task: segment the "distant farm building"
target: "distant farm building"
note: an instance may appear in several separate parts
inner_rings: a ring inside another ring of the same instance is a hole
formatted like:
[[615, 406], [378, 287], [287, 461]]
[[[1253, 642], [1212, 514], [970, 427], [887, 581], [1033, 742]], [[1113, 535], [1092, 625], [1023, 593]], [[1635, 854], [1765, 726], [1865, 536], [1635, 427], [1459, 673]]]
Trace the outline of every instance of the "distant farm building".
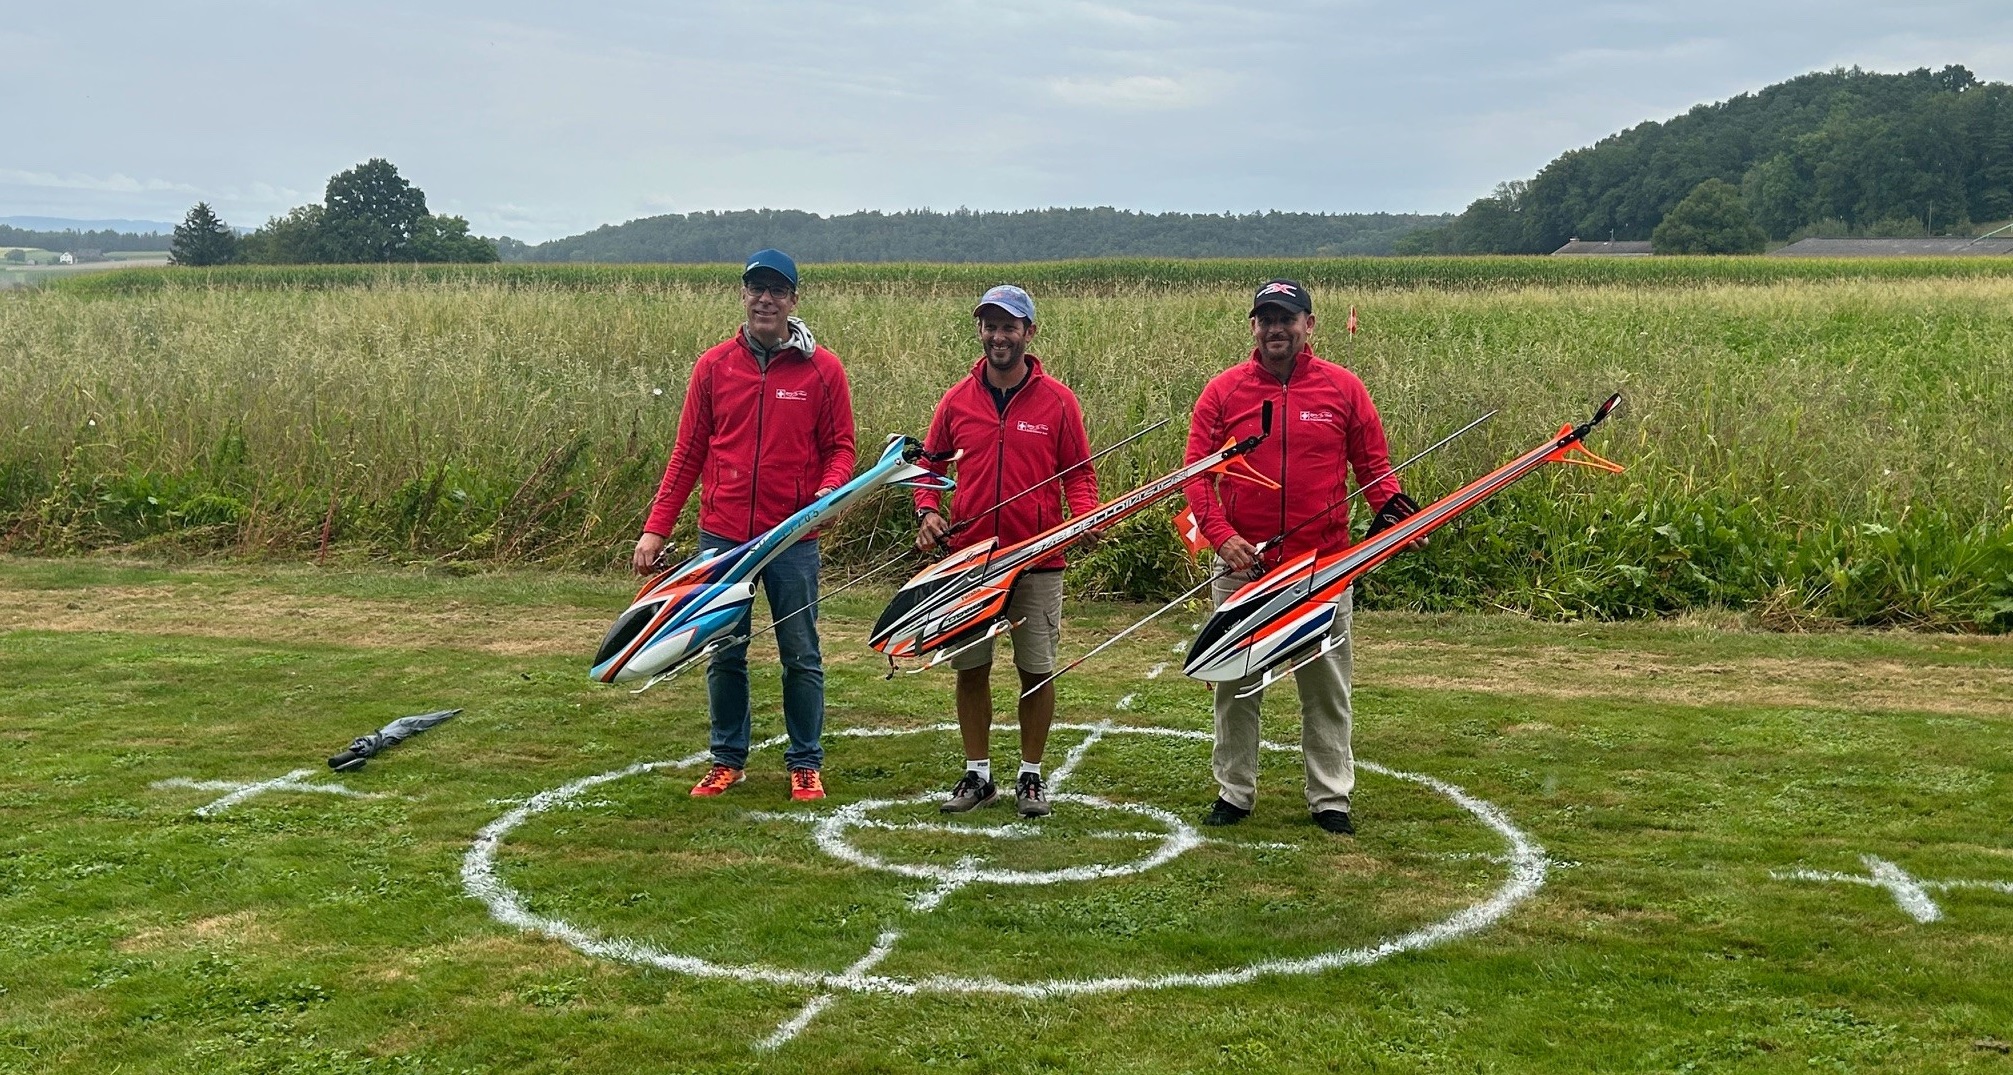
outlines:
[[75, 255], [69, 252], [63, 252], [58, 259], [58, 263], [64, 265], [70, 265], [76, 262]]
[[1941, 237], [1937, 238], [1808, 238], [1769, 252], [1770, 256], [1799, 257], [1921, 257], [2013, 255], [2013, 238], [1992, 238], [1970, 239]]
[[1608, 256], [1631, 257], [1648, 256], [1652, 254], [1652, 243], [1648, 241], [1590, 241], [1573, 238], [1560, 248], [1552, 252], [1552, 256]]

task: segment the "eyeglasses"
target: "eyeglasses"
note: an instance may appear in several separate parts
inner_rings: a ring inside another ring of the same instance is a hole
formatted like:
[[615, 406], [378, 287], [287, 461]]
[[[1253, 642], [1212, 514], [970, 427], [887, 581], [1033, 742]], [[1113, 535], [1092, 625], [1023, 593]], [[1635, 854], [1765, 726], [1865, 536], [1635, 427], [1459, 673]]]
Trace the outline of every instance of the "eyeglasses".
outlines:
[[744, 290], [751, 298], [766, 295], [778, 299], [787, 298], [794, 294], [795, 288], [786, 283], [761, 284], [744, 282]]

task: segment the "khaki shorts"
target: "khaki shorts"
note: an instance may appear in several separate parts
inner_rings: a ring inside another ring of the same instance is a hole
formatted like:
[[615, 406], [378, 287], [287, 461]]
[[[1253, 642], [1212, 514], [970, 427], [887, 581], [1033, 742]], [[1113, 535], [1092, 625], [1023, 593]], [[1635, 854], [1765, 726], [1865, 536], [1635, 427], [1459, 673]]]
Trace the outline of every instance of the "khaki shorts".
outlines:
[[[1028, 674], [1045, 675], [1053, 671], [1059, 641], [1063, 575], [1061, 571], [1030, 572], [1022, 572], [1006, 608], [1007, 618], [1020, 624], [1011, 630], [1015, 667]], [[954, 656], [949, 662], [955, 670], [968, 670], [986, 666], [994, 660], [996, 638], [989, 639]]]

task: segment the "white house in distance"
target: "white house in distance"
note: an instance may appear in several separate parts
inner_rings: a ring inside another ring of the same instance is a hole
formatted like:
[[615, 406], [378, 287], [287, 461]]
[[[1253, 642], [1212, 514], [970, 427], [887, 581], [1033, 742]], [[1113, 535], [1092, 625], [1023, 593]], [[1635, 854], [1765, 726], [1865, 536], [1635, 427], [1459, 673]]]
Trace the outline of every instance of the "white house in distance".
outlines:
[[65, 265], [70, 265], [75, 264], [76, 260], [74, 254], [70, 252], [62, 252], [58, 258], [58, 264]]

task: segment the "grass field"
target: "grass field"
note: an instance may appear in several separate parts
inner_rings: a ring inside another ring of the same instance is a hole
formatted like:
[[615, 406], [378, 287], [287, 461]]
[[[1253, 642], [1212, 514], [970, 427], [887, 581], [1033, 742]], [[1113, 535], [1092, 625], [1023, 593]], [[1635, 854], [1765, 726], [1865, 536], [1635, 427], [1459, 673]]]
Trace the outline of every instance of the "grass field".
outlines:
[[[1291, 754], [1268, 755], [1257, 817], [1228, 831], [1187, 828], [1209, 799], [1206, 694], [1163, 666], [1185, 622], [1154, 630], [1067, 679], [1049, 767], [1075, 795], [1038, 827], [989, 812], [947, 832], [918, 797], [955, 776], [947, 675], [885, 683], [860, 639], [879, 599], [841, 597], [826, 617], [830, 802], [815, 811], [785, 804], [779, 758], [759, 752], [748, 783], [713, 803], [685, 797], [693, 769], [674, 766], [579, 782], [704, 749], [703, 690], [683, 678], [639, 696], [587, 683], [585, 656], [628, 590], [616, 577], [3, 559], [0, 575], [0, 1072], [876, 1071], [2006, 1071], [2013, 1062], [2013, 850], [2012, 639], [1899, 632], [1757, 633], [1731, 617], [1552, 625], [1509, 616], [1359, 615], [1357, 726], [1359, 838], [1331, 838], [1306, 822]], [[463, 706], [461, 717], [338, 779], [320, 759], [393, 716]], [[372, 798], [273, 788], [199, 816], [229, 790], [174, 781], [267, 782], [292, 772]], [[1137, 615], [1127, 606], [1086, 605], [1070, 614], [1066, 654]], [[1237, 973], [1269, 961], [1367, 960], [1383, 943], [1426, 939], [1382, 958], [1314, 973]], [[578, 930], [575, 946], [499, 921], [470, 888], [503, 906]], [[985, 878], [1133, 864], [1172, 851], [1132, 873], [1034, 885]], [[756, 662], [757, 736], [779, 732], [773, 663]], [[1087, 981], [1214, 975], [1164, 988], [1085, 990]], [[1273, 698], [1268, 737], [1294, 742], [1289, 698]]]

